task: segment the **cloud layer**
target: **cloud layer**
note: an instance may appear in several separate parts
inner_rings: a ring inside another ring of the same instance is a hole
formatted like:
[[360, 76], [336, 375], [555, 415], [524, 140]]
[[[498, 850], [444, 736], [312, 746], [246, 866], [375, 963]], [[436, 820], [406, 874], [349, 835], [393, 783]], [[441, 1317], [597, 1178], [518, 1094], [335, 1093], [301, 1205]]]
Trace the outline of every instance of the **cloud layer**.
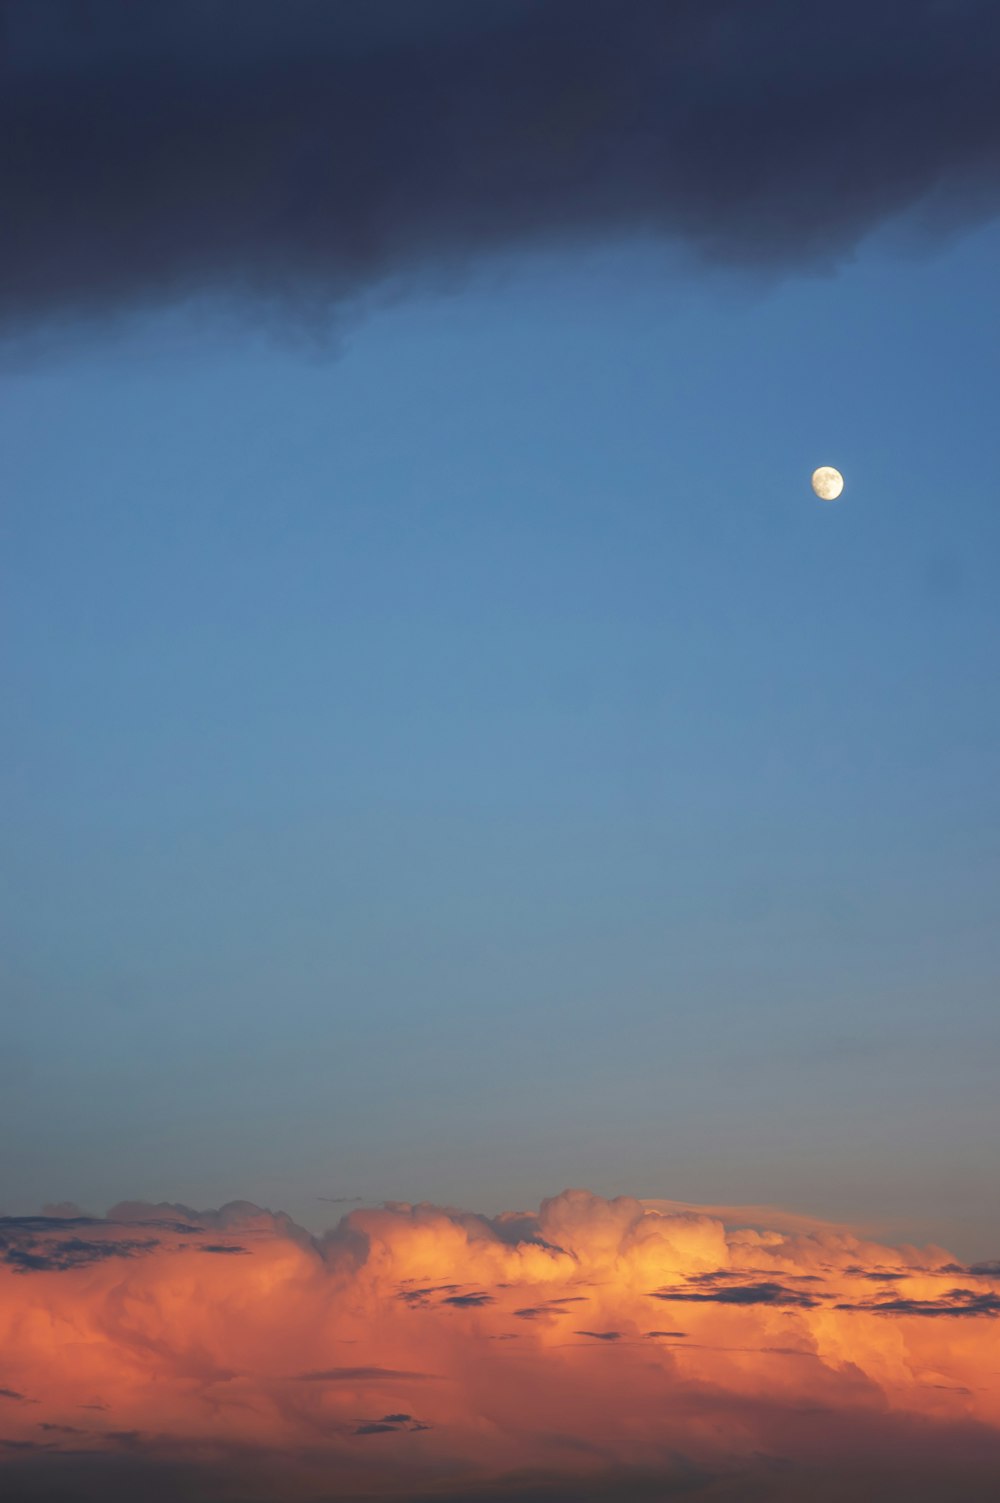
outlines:
[[1000, 1280], [995, 1265], [964, 1267], [939, 1248], [884, 1247], [842, 1231], [786, 1232], [741, 1228], [704, 1214], [653, 1210], [627, 1197], [608, 1201], [577, 1189], [544, 1201], [539, 1213], [487, 1218], [422, 1204], [352, 1211], [326, 1236], [314, 1239], [287, 1219], [240, 1202], [206, 1214], [180, 1206], [124, 1204], [105, 1217], [11, 1217], [0, 1223], [0, 1465], [40, 1496], [84, 1495], [88, 1477], [100, 1496], [127, 1495], [143, 1466], [180, 1497], [272, 1496], [280, 1470], [280, 1497], [445, 1496], [548, 1496], [561, 1486], [580, 1498], [618, 1478], [619, 1496], [641, 1496], [646, 1483], [721, 1498], [728, 1479], [754, 1474], [758, 1497], [782, 1497], [783, 1478], [859, 1467], [870, 1478], [903, 1468], [917, 1495], [936, 1465], [959, 1477], [972, 1498], [980, 1475], [1000, 1475], [1000, 1377], [995, 1359]]
[[0, 326], [18, 327], [55, 314], [90, 315], [212, 292], [314, 312], [377, 281], [428, 266], [453, 267], [483, 252], [516, 244], [642, 232], [675, 236], [706, 258], [744, 265], [784, 266], [833, 261], [888, 216], [922, 203], [932, 224], [991, 214], [1000, 206], [1000, 12], [991, 0], [842, 0], [833, 7], [789, 0], [500, 0], [477, 6], [462, 0], [369, 0], [363, 7], [299, 0], [291, 8], [257, 0], [173, 0], [169, 6], [132, 6], [124, 0], [0, 0], [0, 128], [5, 144], [0, 176], [6, 226], [0, 247]]

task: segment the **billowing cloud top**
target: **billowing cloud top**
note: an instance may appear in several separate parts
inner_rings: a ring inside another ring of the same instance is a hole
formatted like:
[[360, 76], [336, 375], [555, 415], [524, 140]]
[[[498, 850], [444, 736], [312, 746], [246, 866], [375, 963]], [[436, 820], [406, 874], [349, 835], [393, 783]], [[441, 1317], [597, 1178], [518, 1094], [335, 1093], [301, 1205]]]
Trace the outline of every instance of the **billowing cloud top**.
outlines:
[[787, 265], [834, 258], [885, 217], [922, 202], [931, 220], [993, 213], [1000, 202], [1000, 10], [992, 0], [841, 0], [834, 6], [792, 0], [586, 0], [368, 0], [362, 5], [256, 0], [172, 0], [170, 5], [131, 5], [125, 0], [0, 0], [3, 237], [0, 241], [0, 324], [18, 326], [52, 314], [87, 314], [208, 292], [317, 307], [427, 262], [450, 265], [490, 248], [534, 240], [641, 232], [677, 235], [707, 257], [743, 264]]
[[999, 1270], [996, 1264], [962, 1266], [940, 1248], [883, 1247], [841, 1230], [777, 1231], [570, 1190], [543, 1203], [540, 1212], [483, 1217], [421, 1204], [354, 1210], [322, 1238], [244, 1202], [203, 1214], [182, 1206], [122, 1204], [107, 1216], [7, 1218], [0, 1227], [0, 1468], [58, 1478], [60, 1465], [82, 1469], [154, 1462], [265, 1477], [280, 1457], [283, 1496], [363, 1496], [462, 1485], [464, 1498], [513, 1476], [511, 1497], [533, 1476], [575, 1479], [576, 1491], [609, 1475], [680, 1478], [767, 1464], [812, 1468], [914, 1454], [951, 1467], [1000, 1466]]

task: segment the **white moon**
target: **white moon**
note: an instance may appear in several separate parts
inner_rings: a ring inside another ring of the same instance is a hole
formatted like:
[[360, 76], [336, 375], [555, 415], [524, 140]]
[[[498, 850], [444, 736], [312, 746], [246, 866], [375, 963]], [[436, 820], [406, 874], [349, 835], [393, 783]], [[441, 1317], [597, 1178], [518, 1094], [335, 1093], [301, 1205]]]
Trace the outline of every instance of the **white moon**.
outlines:
[[844, 487], [844, 480], [842, 475], [836, 468], [829, 466], [821, 466], [814, 471], [811, 478], [812, 488], [818, 497], [825, 500], [834, 500], [840, 496]]

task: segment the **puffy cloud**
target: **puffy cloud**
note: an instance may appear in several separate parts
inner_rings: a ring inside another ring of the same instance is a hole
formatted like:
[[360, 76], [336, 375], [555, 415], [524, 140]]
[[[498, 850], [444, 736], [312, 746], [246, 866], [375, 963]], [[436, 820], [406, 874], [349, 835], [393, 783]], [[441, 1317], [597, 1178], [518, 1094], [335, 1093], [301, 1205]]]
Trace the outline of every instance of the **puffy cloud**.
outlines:
[[448, 267], [500, 246], [637, 232], [675, 236], [708, 259], [747, 265], [829, 264], [886, 217], [920, 204], [932, 224], [991, 214], [998, 209], [1000, 14], [992, 0], [841, 0], [831, 7], [771, 0], [494, 0], [488, 5], [459, 0], [371, 0], [356, 6], [301, 0], [290, 8], [264, 0], [172, 0], [170, 5], [124, 6], [120, 0], [0, 0], [0, 128], [5, 144], [0, 181], [8, 229], [0, 246], [0, 322], [16, 326], [50, 314], [103, 312], [218, 291], [312, 310], [421, 265]]
[[[5, 1465], [57, 1494], [71, 1462], [75, 1478], [130, 1477], [141, 1462], [162, 1478], [199, 1468], [201, 1495], [223, 1497], [237, 1475], [265, 1477], [279, 1455], [287, 1460], [283, 1496], [407, 1495], [460, 1478], [464, 1496], [529, 1495], [525, 1478], [545, 1477], [544, 1487], [600, 1488], [605, 1478], [659, 1478], [664, 1489], [693, 1472], [710, 1480], [759, 1468], [762, 1455], [786, 1467], [808, 1468], [881, 1454], [895, 1466], [914, 1433], [937, 1460], [974, 1454], [1000, 1465], [1000, 1384], [995, 1359], [1000, 1280], [990, 1263], [965, 1269], [940, 1248], [881, 1247], [843, 1229], [784, 1232], [572, 1190], [544, 1201], [539, 1212], [488, 1218], [420, 1203], [353, 1210], [326, 1236], [314, 1238], [286, 1218], [240, 1202], [209, 1213], [181, 1206], [122, 1204], [107, 1218], [9, 1218], [0, 1223], [0, 1436]], [[658, 1328], [654, 1316], [669, 1304], [683, 1313], [682, 1330]]]

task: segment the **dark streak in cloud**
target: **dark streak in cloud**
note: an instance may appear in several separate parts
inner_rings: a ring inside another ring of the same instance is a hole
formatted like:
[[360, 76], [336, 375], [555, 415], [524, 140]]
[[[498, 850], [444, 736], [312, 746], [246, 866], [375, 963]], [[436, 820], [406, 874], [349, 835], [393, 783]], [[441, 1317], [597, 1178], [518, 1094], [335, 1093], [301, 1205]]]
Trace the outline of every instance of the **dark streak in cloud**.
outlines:
[[394, 1433], [413, 1433], [430, 1430], [432, 1426], [415, 1418], [407, 1413], [386, 1414], [376, 1421], [364, 1422], [356, 1427], [352, 1433], [357, 1436]]
[[431, 1296], [438, 1293], [452, 1294], [461, 1288], [457, 1283], [402, 1290], [397, 1294], [396, 1298], [412, 1307], [429, 1307], [432, 1303]]
[[541, 1319], [549, 1316], [568, 1315], [573, 1312], [562, 1308], [563, 1306], [588, 1301], [588, 1296], [569, 1296], [551, 1299], [535, 1306], [523, 1307], [512, 1312], [516, 1317], [527, 1320]]
[[[30, 1235], [11, 1236], [0, 1231], [0, 1261], [6, 1262], [16, 1273], [60, 1272], [114, 1258], [130, 1258], [152, 1251], [161, 1245], [158, 1239], [113, 1239], [94, 1241], [78, 1238], [48, 1239], [43, 1242], [36, 1236]], [[35, 1250], [44, 1246], [44, 1252]]]
[[728, 1270], [716, 1270], [712, 1271], [689, 1275], [686, 1282], [695, 1285], [713, 1285], [719, 1282], [735, 1281], [746, 1275], [743, 1271], [739, 1273]]
[[1000, 1295], [953, 1288], [939, 1300], [924, 1300], [901, 1297], [887, 1300], [858, 1303], [842, 1303], [835, 1305], [835, 1309], [892, 1316], [949, 1317], [1000, 1316]]
[[[752, 267], [830, 266], [884, 219], [920, 205], [928, 225], [944, 227], [994, 214], [1000, 204], [1000, 9], [993, 0], [844, 0], [827, 7], [783, 0], [495, 0], [480, 6], [461, 0], [368, 0], [364, 7], [300, 0], [292, 8], [256, 0], [172, 0], [170, 5], [125, 6], [118, 0], [0, 0], [0, 132], [5, 144], [0, 181], [6, 224], [0, 252], [0, 327], [19, 329], [53, 316], [100, 316], [207, 292], [313, 314], [379, 281], [430, 266], [450, 270], [482, 254], [509, 246], [641, 233], [677, 237], [706, 260]], [[816, 99], [815, 58], [836, 82], [836, 108]]]
[[81, 1215], [74, 1217], [43, 1215], [33, 1216], [0, 1216], [0, 1233], [5, 1232], [44, 1233], [53, 1231], [64, 1232], [71, 1227], [98, 1227], [106, 1224], [101, 1218]]
[[233, 1245], [211, 1244], [204, 1244], [199, 1249], [200, 1252], [210, 1254], [240, 1254], [249, 1255], [249, 1250], [241, 1246]]
[[766, 1305], [814, 1308], [818, 1302], [806, 1293], [794, 1290], [775, 1282], [762, 1282], [737, 1286], [726, 1285], [708, 1292], [695, 1292], [678, 1289], [664, 1289], [650, 1292], [652, 1297], [663, 1300], [699, 1303], [717, 1303], [727, 1305], [747, 1306]]
[[464, 1308], [482, 1306], [494, 1303], [493, 1297], [484, 1293], [474, 1293], [476, 1294], [451, 1295], [440, 1302], [444, 1305]]
[[362, 1422], [351, 1433], [357, 1436], [393, 1433], [413, 1433], [430, 1430], [432, 1426], [415, 1418], [410, 1413], [399, 1413], [385, 1414], [377, 1420]]
[[357, 1367], [340, 1367], [296, 1375], [294, 1380], [300, 1382], [377, 1382], [393, 1380], [403, 1380], [422, 1381], [435, 1379], [438, 1375], [423, 1372], [385, 1368], [374, 1366], [361, 1366]]
[[599, 1341], [612, 1343], [620, 1340], [623, 1333], [614, 1330], [602, 1332], [582, 1330], [574, 1332], [578, 1335], [593, 1338]]

